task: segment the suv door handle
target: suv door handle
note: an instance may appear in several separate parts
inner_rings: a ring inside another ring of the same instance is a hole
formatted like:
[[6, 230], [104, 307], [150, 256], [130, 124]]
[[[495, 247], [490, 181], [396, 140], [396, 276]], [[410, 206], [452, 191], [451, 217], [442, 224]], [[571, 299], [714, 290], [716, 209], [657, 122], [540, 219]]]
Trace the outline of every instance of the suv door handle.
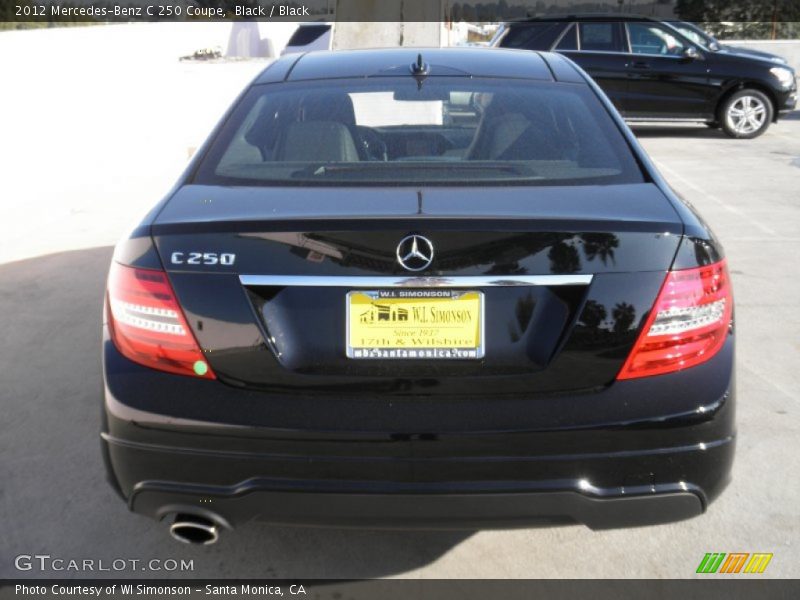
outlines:
[[638, 61], [634, 61], [627, 66], [637, 69], [650, 69], [650, 63], [646, 61], [640, 60]]

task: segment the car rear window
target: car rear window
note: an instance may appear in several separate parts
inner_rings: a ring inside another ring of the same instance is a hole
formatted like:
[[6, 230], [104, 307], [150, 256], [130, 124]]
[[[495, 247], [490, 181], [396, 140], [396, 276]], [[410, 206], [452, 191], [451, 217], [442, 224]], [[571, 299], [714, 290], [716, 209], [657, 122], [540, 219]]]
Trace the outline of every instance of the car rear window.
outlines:
[[195, 175], [195, 183], [226, 185], [388, 184], [397, 185], [440, 184], [610, 184], [642, 182], [643, 175], [618, 126], [588, 86], [517, 80], [484, 80], [461, 77], [429, 77], [419, 85], [411, 76], [255, 86], [246, 94], [211, 145]]

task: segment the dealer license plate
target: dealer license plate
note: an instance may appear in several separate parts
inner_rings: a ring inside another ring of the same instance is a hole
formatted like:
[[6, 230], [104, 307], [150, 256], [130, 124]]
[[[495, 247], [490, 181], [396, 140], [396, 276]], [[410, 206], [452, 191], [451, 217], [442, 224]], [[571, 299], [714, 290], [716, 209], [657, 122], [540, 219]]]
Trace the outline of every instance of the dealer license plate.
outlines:
[[347, 294], [347, 338], [346, 343], [347, 357], [355, 359], [478, 359], [484, 356], [483, 292], [434, 289], [392, 289], [373, 291], [352, 291]]

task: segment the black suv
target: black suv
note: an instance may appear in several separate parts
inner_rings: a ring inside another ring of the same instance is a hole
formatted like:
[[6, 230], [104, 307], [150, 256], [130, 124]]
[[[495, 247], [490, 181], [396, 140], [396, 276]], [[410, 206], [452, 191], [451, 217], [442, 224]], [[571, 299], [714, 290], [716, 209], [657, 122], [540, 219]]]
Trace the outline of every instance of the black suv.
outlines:
[[616, 15], [574, 15], [565, 17], [538, 18], [506, 24], [502, 33], [495, 37], [493, 45], [508, 48], [557, 51], [563, 53], [579, 64], [603, 89], [625, 118], [631, 120], [702, 121], [713, 127], [721, 127], [728, 135], [738, 138], [753, 138], [763, 133], [779, 116], [794, 110], [797, 99], [797, 86], [794, 69], [765, 58], [741, 54], [712, 52], [691, 41], [672, 25], [643, 17]]

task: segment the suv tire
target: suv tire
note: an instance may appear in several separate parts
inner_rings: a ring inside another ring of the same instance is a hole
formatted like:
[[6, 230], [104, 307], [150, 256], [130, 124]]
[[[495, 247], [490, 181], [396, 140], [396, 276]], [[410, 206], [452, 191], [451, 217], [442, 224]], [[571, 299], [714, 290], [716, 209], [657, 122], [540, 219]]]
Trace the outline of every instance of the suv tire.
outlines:
[[771, 123], [773, 116], [773, 108], [770, 99], [763, 93], [754, 89], [746, 88], [736, 92], [726, 99], [720, 109], [718, 120], [723, 131], [730, 137], [746, 139], [754, 138], [764, 133]]

